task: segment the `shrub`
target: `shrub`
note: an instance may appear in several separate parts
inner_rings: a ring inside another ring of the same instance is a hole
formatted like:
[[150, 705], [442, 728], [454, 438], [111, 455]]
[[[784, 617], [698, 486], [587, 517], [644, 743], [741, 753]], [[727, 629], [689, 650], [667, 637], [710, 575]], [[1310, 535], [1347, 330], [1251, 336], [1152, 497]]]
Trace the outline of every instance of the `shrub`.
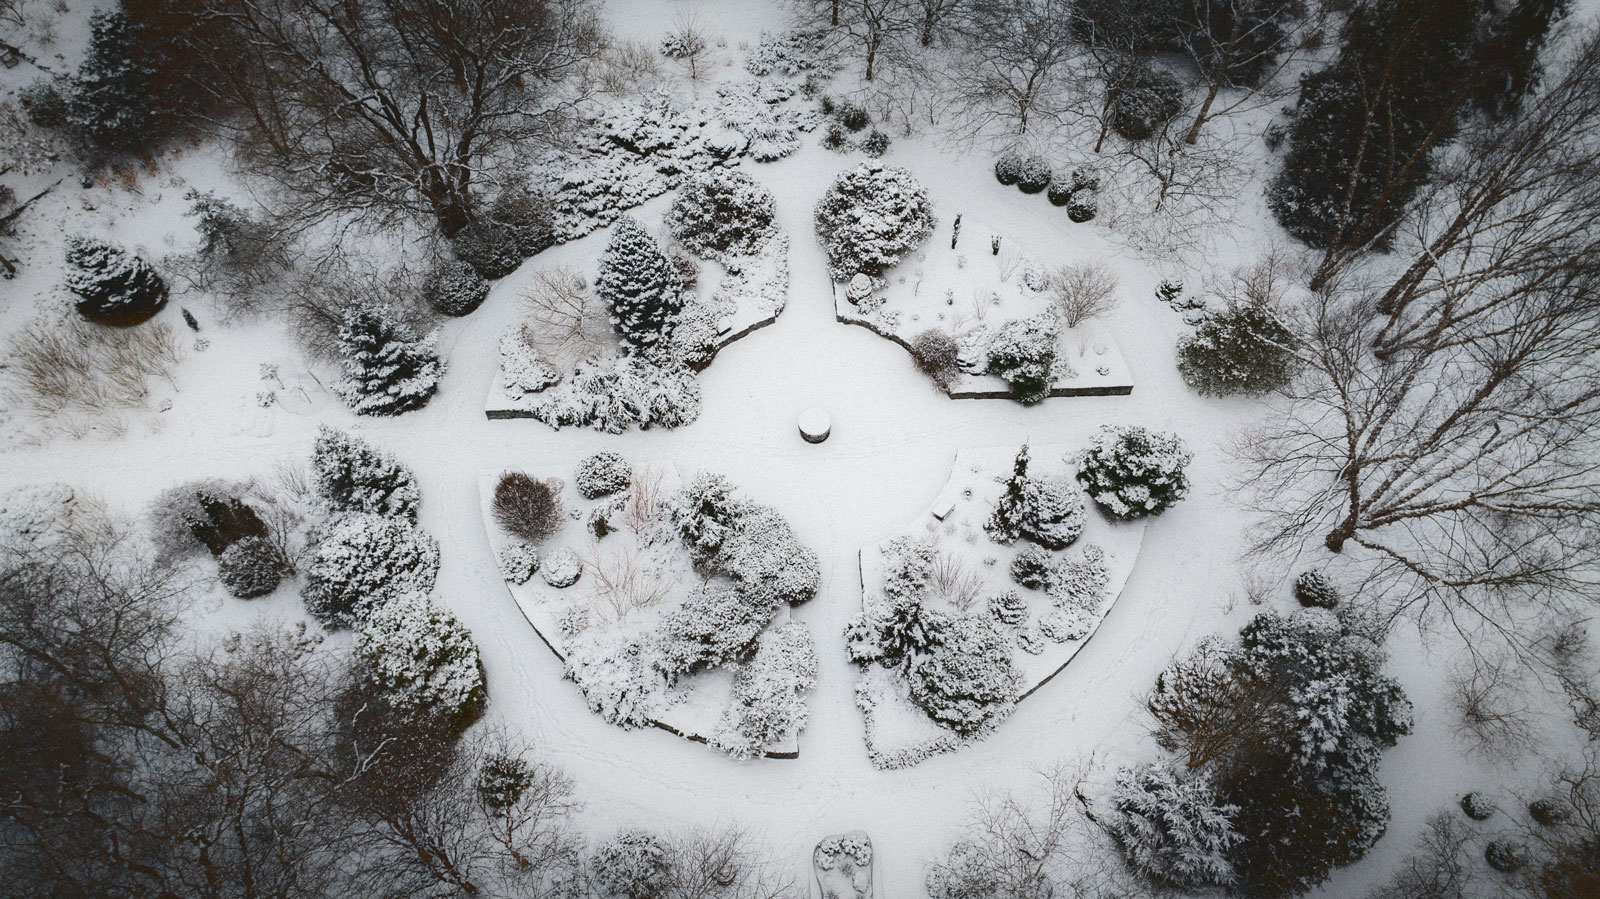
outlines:
[[149, 319], [163, 308], [168, 298], [168, 287], [164, 279], [141, 257], [99, 240], [75, 236], [68, 241], [66, 287], [79, 298], [75, 303], [76, 310], [83, 318], [96, 323], [121, 326], [134, 325]]
[[1012, 663], [1011, 641], [992, 619], [983, 615], [951, 616], [938, 645], [914, 665], [910, 673], [911, 698], [935, 721], [959, 734], [970, 735], [1006, 717], [1014, 706], [1021, 680]]
[[424, 406], [436, 391], [443, 367], [432, 336], [419, 340], [411, 329], [393, 318], [387, 308], [357, 301], [345, 310], [338, 333], [338, 345], [343, 358], [343, 375], [333, 388], [357, 414], [384, 416], [398, 415]]
[[1474, 791], [1463, 796], [1460, 802], [1460, 807], [1466, 816], [1475, 821], [1483, 821], [1493, 816], [1496, 809], [1494, 802], [1486, 797], [1481, 793]]
[[1016, 590], [1008, 590], [989, 598], [987, 607], [992, 617], [1006, 626], [1017, 628], [1025, 625], [1030, 614], [1026, 600]]
[[1238, 807], [1222, 804], [1218, 799], [1206, 772], [1182, 778], [1168, 765], [1155, 763], [1136, 770], [1124, 769], [1118, 773], [1111, 803], [1114, 813], [1107, 825], [1133, 871], [1158, 884], [1181, 890], [1230, 885], [1235, 876], [1229, 853], [1240, 839], [1230, 822]]
[[1082, 167], [1071, 170], [1071, 188], [1073, 192], [1084, 191], [1098, 191], [1101, 185], [1101, 177], [1098, 171], [1091, 167]]
[[791, 622], [760, 635], [754, 659], [736, 676], [733, 696], [721, 719], [713, 744], [737, 758], [752, 758], [761, 754], [766, 746], [797, 733], [807, 722], [807, 708], [803, 694], [815, 686], [818, 660], [810, 634], [803, 624]]
[[1022, 174], [1023, 161], [1021, 157], [1015, 154], [1007, 153], [997, 159], [994, 168], [994, 172], [998, 182], [1003, 185], [1010, 186], [1017, 184]]
[[411, 592], [426, 593], [433, 588], [439, 564], [438, 542], [403, 520], [361, 513], [349, 513], [334, 519], [325, 529], [311, 551], [302, 593], [308, 612], [329, 628], [348, 627], [365, 619], [372, 609], [391, 598]]
[[230, 545], [247, 538], [267, 538], [269, 530], [256, 511], [233, 494], [235, 488], [216, 480], [204, 480], [166, 489], [152, 503], [148, 515], [154, 543], [161, 555], [174, 557], [186, 555], [202, 545], [214, 556], [220, 556]]
[[1061, 266], [1051, 273], [1049, 283], [1052, 307], [1066, 328], [1073, 328], [1084, 322], [1107, 314], [1117, 306], [1117, 279], [1108, 267], [1098, 262], [1087, 262]]
[[1513, 873], [1524, 867], [1527, 862], [1527, 852], [1524, 846], [1514, 840], [1498, 837], [1487, 844], [1484, 854], [1485, 861], [1493, 869], [1502, 873]]
[[1020, 549], [1009, 566], [1009, 571], [1013, 580], [1020, 585], [1031, 589], [1048, 590], [1055, 584], [1054, 559], [1050, 552], [1039, 546], [1029, 544]]
[[1075, 193], [1067, 206], [1067, 213], [1069, 220], [1075, 223], [1085, 223], [1095, 218], [1098, 210], [1097, 201], [1092, 193], [1080, 191]]
[[280, 583], [285, 562], [274, 544], [266, 537], [250, 536], [238, 540], [227, 547], [218, 558], [219, 579], [232, 596], [243, 599], [254, 598], [272, 593]]
[[840, 124], [852, 132], [857, 132], [867, 127], [871, 122], [870, 115], [864, 107], [850, 102], [846, 102], [837, 107], [836, 117]]
[[629, 487], [632, 479], [632, 468], [623, 456], [612, 451], [603, 451], [587, 457], [579, 463], [574, 481], [581, 496], [591, 500], [621, 492]]
[[659, 650], [656, 666], [671, 681], [682, 675], [748, 658], [777, 607], [765, 598], [751, 596], [737, 588], [707, 586], [691, 593], [680, 606], [665, 615], [658, 630]]
[[1308, 570], [1300, 574], [1296, 579], [1294, 587], [1295, 596], [1302, 606], [1332, 609], [1338, 605], [1340, 597], [1337, 589], [1323, 573], [1317, 570]]
[[496, 197], [487, 214], [488, 220], [509, 231], [519, 253], [524, 258], [538, 254], [555, 243], [555, 237], [549, 199], [541, 193], [523, 186], [513, 186], [504, 190]]
[[1176, 435], [1153, 432], [1141, 427], [1114, 428], [1106, 425], [1095, 437], [1079, 462], [1078, 478], [1094, 501], [1113, 517], [1127, 519], [1159, 514], [1183, 498], [1189, 488], [1184, 469], [1193, 457]]
[[697, 566], [727, 575], [754, 601], [796, 604], [812, 599], [820, 585], [820, 569], [816, 553], [800, 543], [783, 517], [773, 509], [737, 498], [731, 485], [721, 476], [701, 472], [668, 507], [668, 513]]
[[404, 593], [375, 606], [357, 631], [353, 654], [361, 677], [378, 690], [387, 705], [406, 717], [439, 720], [457, 731], [478, 716], [484, 705], [485, 689], [478, 649], [468, 630], [447, 610], [435, 605], [421, 593]]
[[573, 585], [580, 579], [583, 570], [581, 561], [571, 549], [562, 546], [542, 561], [539, 570], [541, 577], [549, 586], [559, 589], [564, 589]]
[[1029, 447], [1024, 444], [1014, 462], [1013, 473], [985, 528], [992, 538], [1007, 545], [1022, 537], [1053, 550], [1064, 549], [1078, 538], [1084, 524], [1084, 503], [1081, 493], [1069, 482], [1056, 478], [1042, 478], [1030, 476], [1027, 470], [1030, 463]]
[[1017, 183], [1018, 188], [1025, 194], [1036, 194], [1046, 189], [1051, 181], [1051, 167], [1043, 157], [1035, 156], [1030, 156], [1023, 161], [1020, 168]]
[[1051, 178], [1047, 191], [1047, 197], [1050, 203], [1055, 206], [1066, 206], [1072, 198], [1077, 188], [1071, 179], [1058, 175]]
[[844, 151], [848, 145], [848, 134], [842, 126], [836, 123], [829, 123], [824, 132], [822, 143], [823, 148], [835, 151]]
[[1110, 91], [1109, 114], [1112, 128], [1124, 138], [1135, 141], [1148, 139], [1182, 110], [1184, 89], [1178, 78], [1168, 71], [1145, 65], [1134, 65], [1120, 74]]
[[890, 139], [887, 134], [880, 130], [874, 128], [861, 143], [861, 150], [870, 157], [875, 158], [883, 156], [890, 144]]
[[1057, 329], [1056, 319], [1051, 315], [1042, 315], [1008, 321], [990, 338], [987, 359], [987, 372], [1005, 378], [1018, 402], [1029, 404], [1045, 399], [1050, 393], [1056, 356]]
[[454, 316], [464, 316], [476, 310], [488, 295], [490, 288], [489, 282], [470, 264], [460, 261], [441, 263], [429, 276], [424, 288], [424, 295], [432, 308], [445, 315]]
[[691, 423], [699, 416], [701, 393], [692, 371], [677, 365], [657, 365], [635, 356], [627, 356], [607, 362], [581, 363], [574, 369], [562, 389], [547, 391], [542, 402], [531, 409], [536, 418], [557, 429], [570, 425], [588, 427], [608, 433], [621, 433], [632, 427], [647, 429], [653, 427], [675, 428]]
[[674, 200], [666, 216], [666, 224], [673, 238], [701, 258], [721, 260], [731, 255], [747, 255], [756, 252], [770, 237], [773, 224], [774, 202], [772, 193], [739, 170], [716, 169], [688, 179]]
[[496, 521], [506, 532], [537, 545], [554, 533], [563, 522], [563, 508], [558, 493], [549, 483], [537, 480], [523, 472], [505, 472], [498, 480], [494, 493], [492, 505]]
[[497, 556], [497, 563], [503, 579], [509, 583], [519, 585], [526, 583], [539, 569], [540, 561], [537, 550], [525, 543], [519, 541], [509, 543], [502, 547]]
[[856, 274], [880, 275], [925, 241], [933, 229], [932, 209], [923, 186], [904, 168], [887, 167], [878, 162], [866, 162], [840, 174], [813, 211], [815, 231], [827, 253], [830, 274], [835, 282], [846, 282]]
[[1266, 304], [1243, 301], [1229, 304], [1223, 311], [1208, 315], [1192, 335], [1178, 344], [1178, 369], [1185, 382], [1203, 395], [1223, 396], [1235, 394], [1257, 395], [1287, 386], [1299, 368], [1292, 351], [1294, 336]]
[[917, 367], [932, 378], [941, 389], [948, 390], [959, 374], [959, 346], [954, 337], [939, 329], [928, 329], [917, 334], [911, 341], [911, 354]]
[[650, 234], [632, 217], [624, 216], [618, 220], [600, 260], [599, 274], [596, 281], [596, 292], [611, 311], [611, 322], [618, 335], [633, 349], [644, 349], [666, 345], [683, 305], [683, 287], [681, 278], [670, 260]]
[[1528, 808], [1529, 815], [1537, 824], [1547, 827], [1551, 827], [1566, 823], [1571, 817], [1570, 810], [1562, 804], [1558, 798], [1544, 797], [1535, 800], [1529, 803]]
[[516, 270], [524, 259], [523, 246], [515, 227], [484, 219], [471, 222], [450, 238], [457, 259], [469, 265], [482, 277], [489, 280], [501, 278]]
[[65, 93], [46, 83], [33, 89], [25, 102], [34, 121], [39, 126], [64, 130], [92, 155], [139, 153], [152, 147], [162, 135], [151, 82], [155, 70], [139, 61], [140, 30], [121, 12], [91, 14], [89, 21], [91, 32], [87, 55], [75, 76], [67, 80]]
[[413, 473], [393, 456], [356, 437], [327, 426], [321, 426], [311, 454], [311, 488], [323, 506], [333, 513], [356, 512], [396, 517], [415, 523], [420, 500], [420, 492]]
[[654, 899], [665, 894], [673, 866], [670, 848], [651, 832], [639, 829], [624, 829], [596, 852], [592, 860], [595, 879], [607, 894], [622, 899]]

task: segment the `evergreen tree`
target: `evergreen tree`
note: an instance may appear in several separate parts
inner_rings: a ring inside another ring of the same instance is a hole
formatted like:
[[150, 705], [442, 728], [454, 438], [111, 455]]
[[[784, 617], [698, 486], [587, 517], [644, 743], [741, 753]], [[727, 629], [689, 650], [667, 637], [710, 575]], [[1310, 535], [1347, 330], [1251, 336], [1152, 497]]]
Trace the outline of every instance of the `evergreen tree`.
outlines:
[[1477, 77], [1473, 101], [1480, 110], [1494, 119], [1503, 118], [1513, 112], [1525, 96], [1538, 86], [1542, 72], [1538, 56], [1555, 22], [1566, 15], [1571, 0], [1517, 0], [1510, 8], [1490, 18], [1473, 53], [1473, 69]]
[[1228, 853], [1239, 840], [1230, 820], [1239, 809], [1218, 802], [1209, 776], [1204, 772], [1184, 779], [1167, 764], [1152, 764], [1135, 771], [1126, 769], [1119, 772], [1111, 803], [1117, 814], [1107, 826], [1122, 848], [1131, 868], [1156, 883], [1184, 890], [1231, 883], [1235, 875]]
[[150, 83], [151, 70], [139, 61], [139, 31], [123, 12], [94, 13], [90, 19], [91, 36], [87, 54], [76, 75], [67, 82], [64, 94], [48, 84], [35, 90], [28, 105], [38, 124], [66, 131], [94, 155], [141, 152], [151, 146], [160, 133], [155, 125]]
[[396, 415], [424, 406], [437, 389], [443, 365], [437, 354], [432, 336], [419, 340], [409, 328], [391, 318], [387, 308], [357, 301], [346, 309], [338, 335], [339, 346], [344, 355], [344, 378], [334, 387], [356, 413], [366, 415]]
[[595, 290], [611, 309], [611, 321], [617, 332], [632, 349], [643, 350], [665, 344], [683, 304], [683, 283], [675, 267], [656, 242], [634, 218], [619, 218], [602, 258]]
[[86, 319], [103, 324], [130, 325], [145, 321], [164, 307], [168, 297], [168, 285], [148, 262], [141, 257], [99, 240], [77, 237], [68, 241], [66, 287], [79, 297], [74, 307]]
[[347, 433], [323, 425], [314, 445], [311, 460], [312, 487], [321, 501], [332, 513], [361, 512], [402, 518], [415, 523], [420, 493], [413, 473], [391, 455]]
[[1224, 396], [1234, 394], [1258, 395], [1283, 387], [1293, 378], [1298, 366], [1291, 349], [1294, 337], [1267, 305], [1253, 302], [1235, 302], [1221, 312], [1208, 315], [1193, 335], [1180, 341], [1178, 348], [1178, 369], [1185, 382], [1203, 395]]
[[1289, 131], [1284, 167], [1269, 189], [1268, 202], [1280, 224], [1295, 238], [1326, 252], [1318, 283], [1361, 250], [1386, 247], [1410, 197], [1430, 176], [1429, 151], [1453, 139], [1457, 114], [1473, 84], [1471, 46], [1482, 11], [1482, 0], [1371, 0], [1352, 11], [1344, 29], [1341, 53], [1331, 66], [1302, 78], [1299, 104]]

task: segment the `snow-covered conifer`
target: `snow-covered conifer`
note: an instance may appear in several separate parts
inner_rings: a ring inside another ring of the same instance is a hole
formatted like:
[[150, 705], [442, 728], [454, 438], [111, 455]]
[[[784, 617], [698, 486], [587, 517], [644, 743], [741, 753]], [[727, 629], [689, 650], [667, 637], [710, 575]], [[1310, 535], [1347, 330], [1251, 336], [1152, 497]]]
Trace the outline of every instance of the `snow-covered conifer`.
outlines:
[[145, 321], [157, 313], [166, 304], [169, 291], [165, 280], [142, 257], [102, 241], [85, 237], [74, 237], [69, 240], [66, 255], [66, 287], [78, 297], [74, 308], [87, 320], [103, 324], [126, 326]]
[[1048, 397], [1050, 391], [1057, 352], [1058, 324], [1054, 314], [1043, 314], [1028, 318], [1011, 320], [1002, 325], [989, 339], [987, 349], [987, 371], [1006, 380], [1017, 400], [1028, 405]]
[[856, 274], [880, 275], [929, 238], [933, 227], [933, 213], [924, 188], [906, 169], [868, 162], [840, 174], [814, 210], [814, 227], [827, 253], [830, 274], [835, 282], [847, 282]]
[[254, 598], [272, 593], [280, 584], [285, 563], [276, 546], [265, 537], [249, 536], [232, 543], [218, 557], [219, 579], [232, 596], [243, 599]]
[[666, 224], [674, 239], [702, 259], [722, 260], [728, 257], [755, 253], [770, 236], [774, 214], [774, 201], [770, 191], [739, 170], [718, 168], [695, 176], [686, 182], [668, 211]]
[[625, 216], [618, 220], [600, 262], [600, 269], [595, 285], [596, 294], [609, 306], [613, 326], [626, 343], [634, 349], [646, 349], [665, 344], [683, 304], [683, 285], [676, 268], [651, 235], [633, 218]]
[[629, 487], [632, 477], [632, 468], [624, 457], [612, 451], [603, 451], [586, 457], [578, 465], [574, 484], [585, 499], [596, 499], [621, 492]]
[[1193, 457], [1176, 435], [1151, 431], [1137, 426], [1114, 428], [1106, 425], [1092, 440], [1079, 463], [1078, 478], [1094, 501], [1116, 518], [1127, 519], [1159, 514], [1183, 498], [1189, 489], [1185, 469]]
[[404, 593], [373, 607], [356, 633], [354, 654], [361, 677], [376, 688], [389, 706], [404, 715], [447, 722], [459, 728], [480, 712], [486, 695], [478, 649], [469, 631], [449, 612], [419, 593]]
[[412, 472], [392, 455], [357, 437], [327, 426], [322, 426], [313, 447], [310, 466], [313, 490], [324, 507], [332, 513], [357, 512], [403, 518], [415, 523], [421, 493]]
[[437, 389], [443, 366], [436, 350], [433, 337], [418, 339], [410, 328], [391, 318], [388, 308], [357, 301], [346, 308], [338, 333], [338, 343], [344, 358], [342, 379], [334, 385], [336, 391], [356, 413], [364, 415], [397, 415], [424, 406]]
[[1229, 850], [1241, 840], [1230, 822], [1238, 808], [1220, 803], [1206, 772], [1184, 777], [1165, 764], [1150, 764], [1136, 770], [1120, 770], [1110, 802], [1116, 814], [1108, 817], [1107, 826], [1121, 847], [1131, 869], [1152, 881], [1181, 890], [1228, 885], [1235, 878]]
[[672, 850], [661, 838], [646, 830], [631, 828], [621, 831], [596, 852], [591, 862], [596, 882], [613, 899], [655, 899], [665, 894], [673, 867]]
[[302, 594], [309, 612], [327, 627], [348, 627], [365, 618], [372, 607], [398, 595], [411, 592], [427, 593], [433, 587], [439, 564], [438, 542], [403, 519], [353, 512], [331, 520], [311, 552]]
[[960, 734], [969, 735], [1005, 718], [1015, 705], [1021, 678], [1013, 664], [1010, 636], [988, 615], [960, 615], [950, 617], [937, 646], [910, 669], [911, 697], [932, 719]]
[[792, 622], [761, 634], [754, 659], [739, 672], [732, 697], [712, 743], [737, 758], [752, 758], [760, 754], [766, 746], [798, 732], [807, 722], [807, 706], [804, 694], [814, 687], [817, 673], [817, 657], [809, 630], [800, 622]]

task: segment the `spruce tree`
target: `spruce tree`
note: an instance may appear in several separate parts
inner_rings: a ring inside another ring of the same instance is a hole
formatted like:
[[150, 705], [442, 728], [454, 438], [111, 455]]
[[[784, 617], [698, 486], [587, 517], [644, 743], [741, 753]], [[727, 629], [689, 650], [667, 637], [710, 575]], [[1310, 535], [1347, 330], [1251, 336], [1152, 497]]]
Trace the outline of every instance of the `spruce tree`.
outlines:
[[1030, 463], [1030, 447], [1024, 443], [1014, 460], [1013, 476], [1007, 481], [1005, 491], [998, 501], [985, 529], [994, 541], [1009, 545], [1016, 542], [1022, 535], [1025, 513], [1025, 485], [1028, 479], [1028, 467]]
[[631, 217], [622, 217], [617, 223], [600, 263], [600, 271], [596, 283], [597, 294], [610, 306], [612, 325], [631, 349], [644, 350], [663, 344], [670, 334], [682, 305], [683, 283], [671, 261], [641, 225]]
[[320, 501], [332, 512], [360, 512], [401, 518], [415, 523], [420, 493], [413, 473], [391, 455], [354, 436], [323, 425], [314, 446], [311, 461], [312, 486]]
[[1318, 279], [1325, 279], [1337, 265], [1365, 248], [1384, 248], [1408, 201], [1430, 175], [1429, 151], [1453, 139], [1457, 115], [1472, 84], [1471, 44], [1482, 12], [1482, 0], [1373, 0], [1353, 10], [1343, 31], [1343, 46], [1335, 63], [1302, 79], [1300, 100], [1290, 129], [1283, 169], [1268, 189], [1269, 204], [1280, 224], [1297, 239], [1328, 252]]
[[143, 258], [102, 241], [79, 237], [68, 240], [66, 287], [80, 298], [75, 303], [77, 311], [86, 319], [103, 324], [130, 325], [147, 320], [164, 306], [168, 297], [168, 286], [162, 277]]
[[419, 340], [411, 329], [392, 319], [386, 308], [357, 301], [346, 310], [338, 335], [339, 346], [344, 355], [344, 378], [334, 387], [356, 413], [366, 415], [396, 415], [424, 406], [437, 388], [443, 365], [437, 354], [432, 336]]
[[148, 148], [156, 136], [149, 83], [150, 70], [138, 61], [139, 30], [120, 12], [94, 14], [90, 19], [91, 37], [88, 54], [72, 83], [65, 105], [65, 123], [74, 135], [94, 150], [103, 153], [135, 153]]
[[1480, 110], [1492, 118], [1499, 119], [1511, 114], [1526, 95], [1539, 85], [1541, 73], [1539, 55], [1553, 24], [1567, 13], [1571, 0], [1518, 0], [1510, 8], [1492, 17], [1486, 26], [1473, 54], [1473, 69], [1477, 77], [1473, 101]]

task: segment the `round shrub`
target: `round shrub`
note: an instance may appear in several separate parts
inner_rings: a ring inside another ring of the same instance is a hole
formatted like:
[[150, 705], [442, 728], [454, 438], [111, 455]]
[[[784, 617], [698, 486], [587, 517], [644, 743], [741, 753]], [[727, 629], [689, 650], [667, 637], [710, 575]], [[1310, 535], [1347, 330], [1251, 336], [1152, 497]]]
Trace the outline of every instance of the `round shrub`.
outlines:
[[1025, 319], [1007, 321], [990, 339], [987, 354], [987, 371], [1006, 380], [1018, 401], [1027, 404], [1037, 402], [1049, 396], [1056, 356], [1057, 321], [1054, 315], [1046, 314]]
[[254, 508], [232, 495], [238, 488], [216, 480], [202, 480], [166, 489], [152, 502], [148, 515], [153, 541], [163, 557], [183, 557], [203, 547], [214, 556], [219, 556], [235, 542], [252, 537], [267, 538], [269, 530]]
[[578, 581], [582, 573], [582, 563], [578, 556], [570, 549], [564, 547], [557, 550], [541, 562], [540, 575], [549, 586], [559, 589], [570, 587]]
[[1105, 426], [1092, 440], [1079, 462], [1078, 478], [1093, 499], [1112, 517], [1127, 520], [1161, 513], [1183, 498], [1189, 488], [1185, 468], [1193, 457], [1176, 435], [1151, 431], [1139, 426], [1117, 428]]
[[837, 119], [844, 127], [853, 132], [860, 131], [872, 122], [867, 110], [863, 107], [853, 103], [847, 102], [837, 108]]
[[1560, 800], [1552, 797], [1545, 797], [1529, 802], [1528, 811], [1532, 819], [1541, 826], [1551, 827], [1565, 823], [1570, 818], [1571, 814], [1568, 808], [1562, 804]]
[[1487, 863], [1492, 869], [1504, 873], [1512, 873], [1523, 867], [1527, 861], [1527, 853], [1522, 845], [1510, 839], [1501, 838], [1490, 841], [1485, 850], [1484, 856]]
[[838, 123], [830, 123], [825, 130], [822, 145], [826, 149], [837, 151], [843, 151], [848, 145], [848, 134]]
[[491, 280], [506, 276], [520, 266], [524, 257], [521, 241], [516, 229], [509, 225], [487, 220], [480, 220], [468, 224], [451, 239], [456, 257], [476, 270], [483, 278]]
[[502, 475], [496, 485], [492, 505], [496, 521], [506, 532], [535, 544], [541, 542], [555, 532], [562, 522], [563, 511], [559, 496], [549, 483], [535, 479], [523, 472], [507, 472]]
[[476, 310], [488, 295], [490, 288], [489, 282], [470, 264], [460, 261], [442, 263], [430, 275], [424, 287], [424, 295], [432, 307], [440, 313], [451, 316], [464, 316]]
[[1047, 198], [1052, 205], [1060, 207], [1068, 205], [1077, 189], [1071, 180], [1057, 175], [1051, 179], [1047, 192]]
[[770, 236], [774, 214], [774, 201], [771, 192], [740, 170], [717, 169], [696, 176], [687, 182], [674, 200], [667, 214], [666, 224], [674, 239], [701, 258], [721, 259], [728, 255], [753, 254]]
[[388, 706], [406, 717], [442, 721], [457, 730], [476, 718], [484, 706], [485, 690], [479, 651], [468, 630], [447, 610], [434, 605], [424, 594], [410, 592], [375, 606], [356, 634], [354, 654], [361, 677], [376, 688]]
[[332, 520], [311, 552], [302, 593], [308, 612], [328, 628], [348, 627], [365, 619], [370, 610], [393, 597], [412, 592], [428, 593], [435, 583], [440, 560], [438, 542], [404, 520], [354, 512]]
[[914, 666], [910, 678], [911, 698], [935, 721], [959, 734], [970, 735], [1006, 717], [1015, 705], [1020, 679], [1012, 661], [1011, 639], [992, 618], [982, 615], [964, 615], [952, 618], [938, 645]]
[[959, 374], [959, 346], [954, 337], [940, 329], [928, 329], [913, 337], [911, 343], [911, 354], [917, 367], [932, 378], [941, 389], [947, 390]]
[[1183, 109], [1183, 84], [1171, 72], [1140, 64], [1124, 72], [1111, 92], [1109, 111], [1112, 128], [1124, 138], [1135, 141], [1148, 139]]
[[1294, 336], [1265, 304], [1250, 302], [1235, 302], [1220, 312], [1208, 315], [1192, 335], [1178, 344], [1178, 369], [1185, 382], [1203, 395], [1222, 396], [1234, 394], [1257, 395], [1286, 386], [1298, 371], [1298, 364], [1291, 350]]
[[283, 559], [274, 545], [265, 538], [251, 536], [232, 543], [218, 558], [218, 569], [220, 581], [233, 597], [244, 599], [256, 598], [272, 593], [280, 584], [283, 568]]
[[519, 585], [526, 583], [539, 568], [540, 562], [537, 550], [525, 543], [517, 541], [506, 544], [497, 555], [498, 566], [504, 580], [509, 583]]
[[1055, 581], [1054, 559], [1050, 552], [1039, 546], [1028, 544], [1023, 547], [1013, 559], [1009, 569], [1012, 579], [1020, 585], [1032, 589], [1049, 590]]
[[1030, 156], [1022, 162], [1017, 181], [1018, 188], [1025, 194], [1034, 194], [1045, 190], [1051, 182], [1051, 167], [1043, 157], [1037, 156]]
[[1067, 205], [1067, 215], [1070, 221], [1077, 223], [1085, 223], [1094, 219], [1098, 211], [1097, 200], [1091, 192], [1081, 191], [1075, 193]]
[[66, 287], [79, 298], [75, 302], [76, 311], [87, 320], [105, 325], [128, 326], [148, 320], [165, 306], [169, 293], [167, 284], [148, 262], [141, 257], [102, 241], [81, 237], [69, 239], [66, 255]]
[[1008, 590], [989, 598], [987, 607], [991, 616], [1004, 625], [1011, 627], [1020, 627], [1025, 624], [1029, 615], [1029, 611], [1026, 600], [1015, 590]]
[[498, 195], [489, 210], [488, 219], [509, 230], [521, 256], [525, 258], [541, 252], [556, 243], [549, 201], [542, 193], [520, 186], [509, 188]]
[[664, 893], [671, 876], [671, 850], [657, 835], [641, 829], [624, 829], [596, 852], [592, 862], [595, 880], [608, 895], [622, 899], [654, 899]]
[[1293, 593], [1302, 606], [1332, 609], [1338, 605], [1340, 597], [1337, 589], [1325, 575], [1316, 570], [1308, 570], [1297, 576]]
[[841, 173], [814, 210], [815, 232], [828, 254], [830, 276], [841, 284], [859, 273], [878, 275], [890, 268], [926, 240], [933, 230], [933, 213], [924, 188], [906, 169], [868, 162]]
[[1097, 191], [1101, 185], [1101, 177], [1097, 170], [1091, 167], [1080, 167], [1072, 170], [1070, 177], [1071, 190], [1075, 191]]
[[998, 182], [1003, 185], [1007, 186], [1016, 185], [1022, 173], [1023, 160], [1016, 154], [1007, 153], [997, 159], [994, 168], [994, 172]]
[[887, 150], [890, 144], [890, 139], [887, 134], [878, 129], [873, 129], [861, 143], [861, 150], [870, 157], [877, 158], [882, 156]]
[[620, 454], [610, 451], [603, 451], [585, 458], [578, 464], [575, 481], [578, 491], [586, 499], [595, 499], [621, 492], [630, 486], [632, 472], [630, 464]]
[[1483, 821], [1493, 816], [1496, 810], [1495, 804], [1481, 793], [1474, 791], [1463, 796], [1460, 802], [1460, 807], [1466, 816], [1475, 821]]

